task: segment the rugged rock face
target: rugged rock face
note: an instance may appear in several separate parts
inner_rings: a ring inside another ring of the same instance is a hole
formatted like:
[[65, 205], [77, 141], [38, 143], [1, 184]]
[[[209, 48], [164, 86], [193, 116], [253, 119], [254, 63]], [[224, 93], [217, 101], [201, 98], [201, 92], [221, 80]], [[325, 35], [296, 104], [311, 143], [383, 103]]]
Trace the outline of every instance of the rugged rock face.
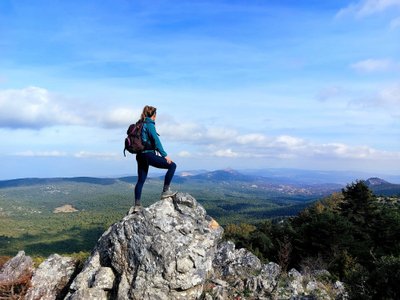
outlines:
[[223, 230], [189, 194], [179, 194], [173, 198], [160, 201], [137, 213], [126, 216], [123, 220], [110, 227], [99, 240], [97, 245], [82, 271], [73, 282], [70, 288], [70, 293], [66, 299], [152, 299], [198, 299], [203, 292], [203, 286], [213, 271], [212, 261], [217, 249], [217, 245], [222, 236]]

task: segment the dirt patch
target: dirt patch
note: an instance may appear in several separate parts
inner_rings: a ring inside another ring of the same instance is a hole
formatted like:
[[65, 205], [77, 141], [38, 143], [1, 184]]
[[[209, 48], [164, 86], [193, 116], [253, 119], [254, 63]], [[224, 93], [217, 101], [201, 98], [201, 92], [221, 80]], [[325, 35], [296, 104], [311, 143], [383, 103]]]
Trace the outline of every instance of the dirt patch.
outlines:
[[61, 206], [54, 209], [53, 213], [70, 213], [78, 211], [78, 210], [71, 205], [70, 204], [66, 204], [66, 205]]

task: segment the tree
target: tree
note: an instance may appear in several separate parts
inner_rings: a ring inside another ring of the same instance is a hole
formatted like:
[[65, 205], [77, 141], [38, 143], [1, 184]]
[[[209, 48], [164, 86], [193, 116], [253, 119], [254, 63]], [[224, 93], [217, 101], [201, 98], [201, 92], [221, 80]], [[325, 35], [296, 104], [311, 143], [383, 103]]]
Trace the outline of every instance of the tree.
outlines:
[[356, 181], [356, 182], [346, 186], [346, 188], [341, 190], [344, 198], [342, 203], [340, 204], [341, 214], [346, 217], [350, 221], [358, 225], [363, 226], [366, 224], [369, 224], [373, 217], [376, 210], [377, 198], [367, 186], [364, 181]]

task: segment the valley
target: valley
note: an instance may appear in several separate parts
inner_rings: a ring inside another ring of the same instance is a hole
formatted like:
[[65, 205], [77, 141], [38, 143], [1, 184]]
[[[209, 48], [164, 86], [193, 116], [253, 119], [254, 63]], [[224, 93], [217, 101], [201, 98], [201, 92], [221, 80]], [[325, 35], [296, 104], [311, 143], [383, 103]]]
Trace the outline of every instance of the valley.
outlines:
[[[0, 181], [0, 255], [14, 255], [19, 250], [23, 249], [30, 255], [46, 256], [52, 253], [66, 254], [90, 251], [99, 237], [109, 226], [123, 217], [133, 204], [133, 191], [136, 177], [105, 178], [78, 177], [72, 178], [21, 179]], [[173, 187], [180, 192], [189, 193], [204, 206], [208, 214], [217, 220], [221, 225], [258, 222], [270, 218], [280, 218], [295, 215], [315, 201], [341, 190], [343, 185], [332, 183], [302, 183], [267, 178], [261, 176], [245, 175], [233, 170], [221, 170], [217, 171], [175, 177]], [[162, 177], [157, 176], [148, 179], [143, 190], [143, 205], [148, 206], [158, 201], [162, 185]]]

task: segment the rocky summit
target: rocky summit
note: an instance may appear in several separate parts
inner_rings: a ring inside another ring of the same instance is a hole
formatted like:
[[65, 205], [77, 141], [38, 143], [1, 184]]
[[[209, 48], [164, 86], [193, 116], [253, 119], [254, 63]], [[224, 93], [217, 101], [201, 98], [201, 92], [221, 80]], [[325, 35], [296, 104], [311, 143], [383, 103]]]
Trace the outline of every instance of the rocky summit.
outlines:
[[316, 270], [303, 274], [294, 269], [286, 272], [275, 262], [264, 264], [252, 253], [244, 249], [237, 249], [234, 243], [223, 240], [223, 230], [214, 219], [208, 216], [204, 208], [189, 194], [178, 193], [175, 197], [159, 201], [149, 207], [125, 216], [122, 220], [112, 225], [99, 239], [95, 247], [80, 272], [75, 271], [69, 258], [53, 255], [32, 272], [31, 262], [22, 252], [0, 271], [0, 279], [12, 276], [20, 276], [10, 274], [12, 265], [19, 261], [25, 262], [19, 271], [27, 269], [29, 274], [33, 274], [27, 293], [28, 299], [104, 300], [109, 299], [155, 300], [180, 299], [222, 300], [227, 299], [243, 300], [258, 299], [343, 299], [347, 298], [342, 282], [329, 282], [329, 272], [322, 270]]
[[136, 213], [127, 215], [119, 222], [114, 224], [100, 238], [91, 256], [80, 273], [70, 286], [70, 292], [66, 299], [153, 299], [198, 299], [203, 292], [204, 285], [212, 272], [212, 263], [216, 253], [218, 243], [221, 239], [224, 230], [212, 218], [207, 215], [205, 209], [190, 195], [178, 194], [174, 199], [170, 198], [158, 202]]

